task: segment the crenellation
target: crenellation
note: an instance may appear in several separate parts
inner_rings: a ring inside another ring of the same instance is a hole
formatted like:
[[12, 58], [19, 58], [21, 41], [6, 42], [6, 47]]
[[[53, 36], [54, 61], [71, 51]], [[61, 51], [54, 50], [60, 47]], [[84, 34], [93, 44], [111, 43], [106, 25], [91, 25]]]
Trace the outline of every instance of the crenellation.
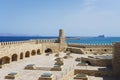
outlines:
[[36, 41], [36, 43], [56, 43], [57, 40], [55, 39], [38, 39], [34, 41]]

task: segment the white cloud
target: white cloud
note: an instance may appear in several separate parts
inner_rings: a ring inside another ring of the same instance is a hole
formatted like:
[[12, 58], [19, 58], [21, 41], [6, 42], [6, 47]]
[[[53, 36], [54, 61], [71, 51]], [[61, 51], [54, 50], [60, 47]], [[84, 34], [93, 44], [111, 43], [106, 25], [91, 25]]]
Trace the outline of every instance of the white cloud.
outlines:
[[98, 4], [100, 0], [84, 0], [83, 4], [82, 5], [82, 11], [87, 12], [89, 12], [95, 10], [97, 7], [97, 2]]
[[84, 0], [84, 5], [86, 6], [90, 6], [96, 4], [94, 3], [100, 0]]

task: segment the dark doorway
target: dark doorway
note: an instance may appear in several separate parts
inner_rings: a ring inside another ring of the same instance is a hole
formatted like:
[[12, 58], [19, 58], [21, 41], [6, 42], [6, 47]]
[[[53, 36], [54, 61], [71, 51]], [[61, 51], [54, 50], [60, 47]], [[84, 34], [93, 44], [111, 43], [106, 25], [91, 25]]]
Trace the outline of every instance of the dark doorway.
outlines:
[[36, 51], [34, 50], [32, 50], [31, 54], [32, 56], [36, 55]]
[[13, 54], [12, 57], [12, 61], [17, 61], [17, 54]]
[[92, 65], [91, 62], [87, 61], [84, 62], [88, 64], [88, 65]]
[[7, 56], [3, 57], [2, 56], [0, 63], [1, 64], [5, 64], [10, 63], [10, 58]]
[[37, 50], [37, 51], [38, 56], [39, 55], [41, 54], [40, 49]]
[[25, 54], [25, 57], [30, 57], [30, 52], [28, 50]]
[[52, 53], [52, 49], [48, 48], [45, 50], [45, 53]]

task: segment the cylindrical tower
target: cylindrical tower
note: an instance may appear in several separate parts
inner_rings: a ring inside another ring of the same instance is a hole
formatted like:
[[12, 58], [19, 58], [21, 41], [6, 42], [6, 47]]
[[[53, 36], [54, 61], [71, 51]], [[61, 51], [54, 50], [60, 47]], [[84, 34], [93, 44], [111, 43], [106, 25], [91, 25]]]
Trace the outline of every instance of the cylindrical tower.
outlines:
[[65, 43], [66, 41], [64, 34], [64, 30], [62, 29], [60, 29], [59, 32], [59, 41], [58, 39], [59, 43]]
[[67, 46], [66, 41], [64, 34], [64, 30], [62, 29], [60, 29], [59, 32], [59, 36], [58, 40], [59, 44], [59, 51], [65, 51]]
[[59, 37], [64, 37], [64, 31], [65, 30], [61, 29], [59, 31]]

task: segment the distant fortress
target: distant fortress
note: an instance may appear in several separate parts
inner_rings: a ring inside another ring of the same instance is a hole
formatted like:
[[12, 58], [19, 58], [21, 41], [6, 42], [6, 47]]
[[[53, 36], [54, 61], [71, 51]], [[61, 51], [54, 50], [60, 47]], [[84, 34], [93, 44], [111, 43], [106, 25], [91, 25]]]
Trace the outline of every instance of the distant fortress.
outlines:
[[[34, 40], [22, 41], [4, 42], [1, 42], [0, 45], [0, 66], [2, 69], [2, 66], [6, 64], [10, 64], [11, 62], [21, 60], [25, 58], [30, 58], [28, 57], [39, 55], [43, 53], [49, 52], [53, 53], [64, 52], [70, 51], [69, 52], [80, 54], [95, 54], [93, 55], [102, 54], [111, 54], [113, 55], [111, 60], [105, 63], [104, 62], [100, 62], [106, 65], [108, 64], [112, 66], [112, 71], [111, 75], [118, 76], [120, 76], [120, 43], [118, 42], [114, 43], [111, 45], [93, 45], [77, 44], [68, 44], [66, 43], [66, 39], [64, 35], [64, 30], [60, 29], [59, 31], [59, 35], [58, 39], [42, 39], [44, 40], [38, 39]], [[88, 59], [82, 59], [84, 60], [88, 60], [90, 62]], [[100, 63], [96, 64], [99, 65], [99, 64]], [[92, 63], [95, 64], [97, 63]], [[105, 59], [104, 61], [106, 61]], [[92, 62], [94, 62], [93, 60]]]

